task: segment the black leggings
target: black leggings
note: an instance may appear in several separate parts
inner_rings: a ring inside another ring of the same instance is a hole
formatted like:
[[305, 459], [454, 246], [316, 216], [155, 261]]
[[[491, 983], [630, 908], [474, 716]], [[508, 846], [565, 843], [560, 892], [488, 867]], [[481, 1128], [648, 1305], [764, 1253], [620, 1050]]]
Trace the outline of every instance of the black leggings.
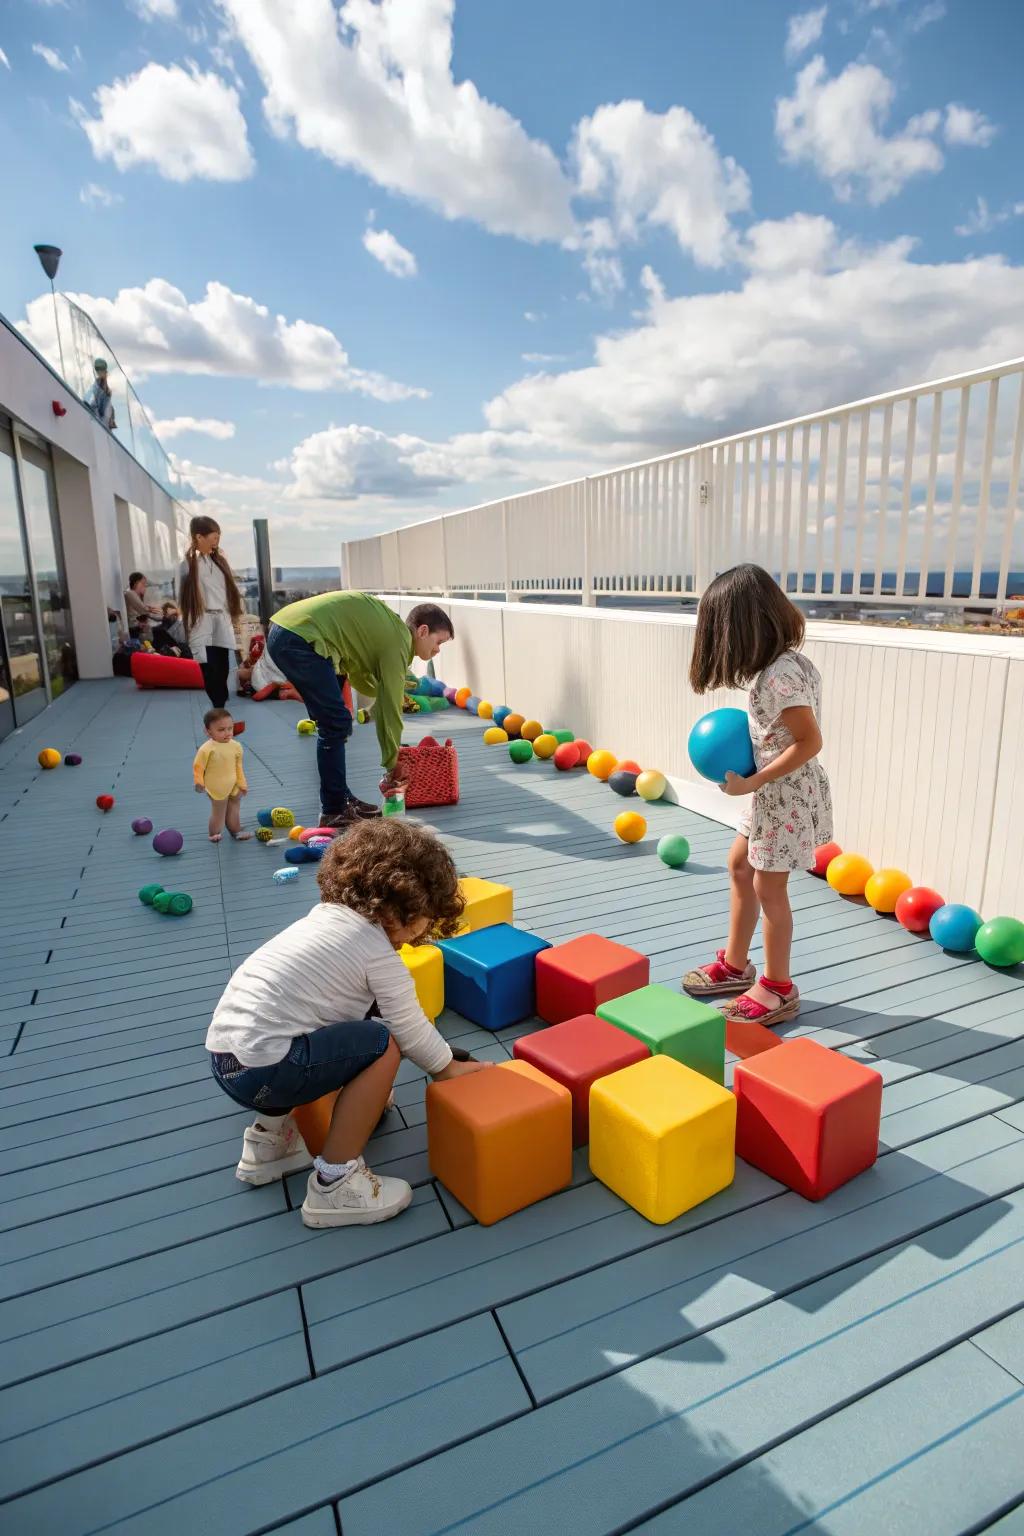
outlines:
[[207, 646], [207, 661], [200, 664], [205, 688], [212, 705], [217, 708], [225, 707], [228, 697], [228, 679], [230, 663], [230, 652], [226, 647]]

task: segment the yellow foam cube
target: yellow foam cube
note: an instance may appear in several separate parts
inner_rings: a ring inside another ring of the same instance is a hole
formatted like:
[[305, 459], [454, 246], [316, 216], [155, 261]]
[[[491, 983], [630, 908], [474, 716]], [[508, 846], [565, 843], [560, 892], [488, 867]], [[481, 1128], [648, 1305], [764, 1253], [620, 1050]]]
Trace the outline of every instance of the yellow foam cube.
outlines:
[[415, 946], [403, 945], [400, 953], [403, 961], [412, 974], [418, 999], [424, 1012], [433, 1023], [444, 1009], [444, 965], [441, 951], [433, 945], [425, 944]]
[[464, 877], [458, 882], [466, 903], [460, 933], [473, 932], [502, 923], [513, 924], [513, 892], [510, 887], [475, 877]]
[[729, 1185], [734, 1178], [736, 1102], [732, 1092], [666, 1055], [656, 1055], [595, 1081], [590, 1091], [590, 1167], [595, 1176], [647, 1219], [658, 1224], [668, 1223]]

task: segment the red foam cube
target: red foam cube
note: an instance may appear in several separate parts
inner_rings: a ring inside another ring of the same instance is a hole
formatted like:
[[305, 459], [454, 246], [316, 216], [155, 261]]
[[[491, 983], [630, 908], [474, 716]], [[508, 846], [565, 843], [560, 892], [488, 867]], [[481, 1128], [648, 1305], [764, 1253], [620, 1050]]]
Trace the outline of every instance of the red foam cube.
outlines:
[[645, 1059], [651, 1055], [648, 1045], [594, 1015], [582, 1015], [516, 1040], [513, 1047], [514, 1056], [529, 1063], [568, 1089], [572, 1098], [573, 1146], [585, 1145], [589, 1139], [589, 1102], [591, 1085], [600, 1078]]
[[536, 967], [537, 996], [536, 1005], [538, 1015], [548, 1023], [557, 1024], [588, 1014], [594, 1014], [600, 1005], [649, 984], [649, 959], [634, 950], [596, 934], [587, 934], [546, 950], [537, 956]]
[[810, 1200], [819, 1200], [872, 1165], [877, 1157], [882, 1095], [881, 1074], [814, 1041], [800, 1038], [786, 1041], [735, 1066], [734, 1091], [737, 1101], [737, 1155]]

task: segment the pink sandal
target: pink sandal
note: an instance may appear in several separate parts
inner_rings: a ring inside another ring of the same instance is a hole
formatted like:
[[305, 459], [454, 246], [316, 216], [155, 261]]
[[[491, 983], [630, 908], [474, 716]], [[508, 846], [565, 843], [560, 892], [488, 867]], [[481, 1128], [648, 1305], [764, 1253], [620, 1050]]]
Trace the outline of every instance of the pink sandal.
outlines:
[[745, 993], [727, 1008], [722, 1010], [727, 1023], [755, 1023], [764, 1027], [773, 1027], [799, 1014], [800, 1000], [798, 991], [795, 985], [785, 997], [774, 992], [762, 976], [758, 983], [777, 999], [777, 1006], [772, 1008], [759, 1002]]
[[682, 988], [691, 995], [702, 997], [729, 996], [745, 992], [756, 980], [756, 969], [750, 961], [743, 972], [737, 972], [725, 963], [725, 949], [717, 951], [716, 960], [702, 967], [687, 972], [682, 979]]

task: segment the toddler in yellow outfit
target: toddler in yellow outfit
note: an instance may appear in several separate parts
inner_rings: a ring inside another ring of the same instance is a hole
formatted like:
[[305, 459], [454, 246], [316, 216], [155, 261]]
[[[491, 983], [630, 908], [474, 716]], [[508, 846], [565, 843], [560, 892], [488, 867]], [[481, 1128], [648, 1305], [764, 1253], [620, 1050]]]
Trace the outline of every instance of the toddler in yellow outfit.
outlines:
[[232, 717], [225, 708], [212, 708], [203, 717], [208, 740], [197, 751], [193, 765], [193, 774], [196, 793], [207, 793], [211, 802], [209, 837], [212, 842], [220, 842], [225, 825], [230, 835], [237, 840], [247, 840], [251, 835], [240, 828], [240, 797], [248, 792], [243, 766], [243, 749], [235, 737]]

